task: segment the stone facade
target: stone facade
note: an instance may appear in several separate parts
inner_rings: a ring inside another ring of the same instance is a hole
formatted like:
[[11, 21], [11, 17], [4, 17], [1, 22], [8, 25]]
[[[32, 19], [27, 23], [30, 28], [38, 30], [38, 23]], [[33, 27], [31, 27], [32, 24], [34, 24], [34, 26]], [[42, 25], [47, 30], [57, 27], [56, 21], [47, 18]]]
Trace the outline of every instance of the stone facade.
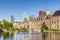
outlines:
[[19, 22], [13, 23], [14, 25], [14, 27], [18, 28], [22, 27], [26, 26], [25, 27], [29, 25], [29, 28], [34, 29], [34, 31], [40, 31], [41, 29], [41, 27], [44, 21], [45, 23], [49, 29], [60, 29], [60, 16], [53, 16], [49, 19], [46, 19], [46, 18], [42, 20], [36, 20], [25, 22]]
[[[42, 27], [43, 22], [45, 22], [46, 25], [49, 29], [60, 29], [60, 15], [59, 15], [60, 13], [59, 13], [60, 11], [57, 12], [56, 11], [54, 15], [44, 15], [42, 16], [40, 15], [40, 12], [39, 12], [39, 16], [37, 18], [35, 18], [35, 20], [27, 21], [27, 22], [15, 22], [15, 23], [13, 23], [14, 24], [14, 27], [17, 27], [18, 28], [26, 26], [25, 27], [29, 25], [29, 27], [30, 29], [34, 29], [34, 31], [40, 32], [41, 31], [41, 27]], [[42, 14], [43, 12], [41, 12]], [[55, 14], [57, 14], [56, 16]], [[59, 14], [58, 13], [59, 13]], [[41, 16], [41, 17], [40, 16]]]

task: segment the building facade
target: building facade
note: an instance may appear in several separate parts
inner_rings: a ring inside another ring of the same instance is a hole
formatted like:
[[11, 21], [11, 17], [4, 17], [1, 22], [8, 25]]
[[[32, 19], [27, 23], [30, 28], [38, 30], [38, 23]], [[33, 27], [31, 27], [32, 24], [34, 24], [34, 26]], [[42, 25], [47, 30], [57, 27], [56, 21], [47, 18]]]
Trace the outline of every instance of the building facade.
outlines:
[[[42, 11], [40, 11], [39, 14], [40, 17], [34, 18], [36, 19], [32, 21], [32, 20], [27, 22], [23, 22], [17, 23], [15, 24], [13, 23], [16, 27], [16, 25], [17, 24], [18, 28], [26, 26], [30, 25], [29, 26], [30, 29], [34, 29], [34, 31], [39, 32], [41, 31], [41, 28], [44, 21], [46, 25], [49, 29], [60, 29], [60, 11], [57, 11], [53, 14], [55, 15], [47, 15], [49, 16], [44, 15], [44, 12]], [[41, 14], [40, 15], [40, 13], [41, 13]], [[42, 13], [43, 13], [43, 14], [42, 15]], [[41, 18], [42, 18], [42, 19], [41, 20]]]

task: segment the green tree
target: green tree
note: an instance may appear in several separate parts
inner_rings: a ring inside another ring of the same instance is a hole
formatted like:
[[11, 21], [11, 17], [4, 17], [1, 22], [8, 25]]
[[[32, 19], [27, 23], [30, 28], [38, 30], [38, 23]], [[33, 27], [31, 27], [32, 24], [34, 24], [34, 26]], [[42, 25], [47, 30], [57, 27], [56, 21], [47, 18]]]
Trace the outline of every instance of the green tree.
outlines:
[[1, 21], [0, 23], [0, 30], [1, 28]]
[[45, 22], [43, 22], [41, 29], [42, 31], [47, 30], [48, 30], [48, 28], [45, 24]]
[[1, 26], [4, 30], [4, 28], [9, 29], [10, 23], [9, 21], [5, 20], [4, 20], [1, 22]]
[[28, 27], [24, 26], [23, 28], [21, 27], [20, 31], [23, 32], [28, 32], [29, 30], [29, 25], [26, 26]]
[[3, 29], [14, 29], [14, 27], [12, 23], [7, 20], [4, 19], [0, 24], [0, 27]]
[[14, 26], [11, 22], [10, 24], [10, 28], [13, 30], [14, 30]]

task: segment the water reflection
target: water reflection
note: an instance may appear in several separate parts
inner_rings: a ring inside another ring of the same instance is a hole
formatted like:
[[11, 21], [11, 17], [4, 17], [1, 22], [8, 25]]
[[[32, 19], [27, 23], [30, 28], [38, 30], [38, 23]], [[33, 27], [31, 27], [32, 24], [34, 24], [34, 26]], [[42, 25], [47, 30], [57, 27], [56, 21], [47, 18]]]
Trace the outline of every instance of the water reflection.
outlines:
[[6, 33], [2, 32], [4, 33], [0, 33], [0, 40], [60, 40], [60, 33], [50, 32], [46, 32], [48, 33], [44, 32], [46, 33], [39, 32], [41, 33], [16, 33], [16, 31], [13, 35], [13, 33]]
[[0, 32], [0, 40], [12, 40], [14, 35], [15, 34], [11, 34], [7, 32], [6, 34], [6, 32], [2, 32], [1, 34]]
[[43, 40], [60, 40], [60, 33], [54, 32], [49, 32], [47, 33], [43, 33], [42, 36]]

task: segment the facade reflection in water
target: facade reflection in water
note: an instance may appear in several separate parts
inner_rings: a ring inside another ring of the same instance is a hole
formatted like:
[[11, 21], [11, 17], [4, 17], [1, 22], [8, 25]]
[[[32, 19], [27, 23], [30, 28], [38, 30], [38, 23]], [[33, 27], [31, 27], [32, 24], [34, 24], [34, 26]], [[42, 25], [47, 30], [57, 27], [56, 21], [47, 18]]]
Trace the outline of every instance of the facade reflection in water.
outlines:
[[17, 33], [13, 33], [15, 34], [11, 33], [13, 34], [5, 33], [0, 33], [0, 40], [60, 40], [60, 33], [56, 33], [50, 32], [52, 33], [49, 32], [47, 33], [38, 33], [34, 34], [36, 33], [31, 34], [29, 33], [30, 34], [26, 33], [25, 34]]

